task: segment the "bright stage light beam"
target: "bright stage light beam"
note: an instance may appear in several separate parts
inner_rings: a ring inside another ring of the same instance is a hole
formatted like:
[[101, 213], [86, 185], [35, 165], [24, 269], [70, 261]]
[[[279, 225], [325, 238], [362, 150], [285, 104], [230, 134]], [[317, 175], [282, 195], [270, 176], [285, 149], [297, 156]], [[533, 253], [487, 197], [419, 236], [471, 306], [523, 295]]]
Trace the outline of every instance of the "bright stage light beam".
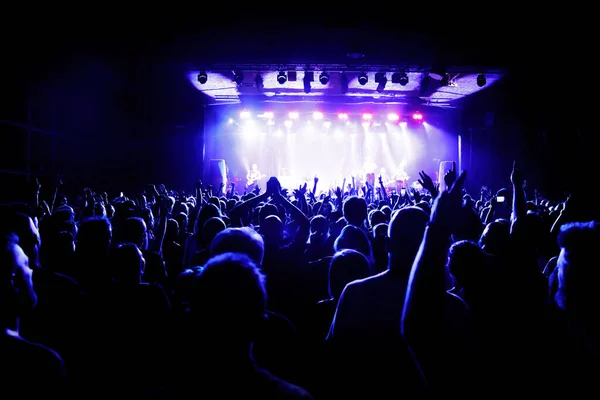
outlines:
[[299, 113], [297, 112], [289, 112], [288, 117], [293, 120], [299, 118]]
[[369, 121], [372, 120], [373, 115], [369, 113], [364, 113], [362, 116], [363, 120]]
[[421, 121], [423, 119], [423, 115], [420, 113], [414, 113], [412, 116], [413, 119], [419, 121]]
[[342, 120], [347, 120], [348, 118], [348, 114], [346, 113], [339, 113], [338, 116], [339, 119]]
[[290, 128], [293, 124], [294, 123], [290, 120], [288, 120], [284, 122], [284, 126], [287, 128]]
[[401, 128], [406, 128], [407, 124], [407, 122], [405, 121], [401, 121], [403, 122], [399, 122], [401, 123], [399, 124]]
[[251, 113], [248, 111], [243, 111], [241, 112], [240, 113], [240, 118], [246, 120], [251, 118]]
[[321, 112], [314, 112], [313, 114], [313, 118], [316, 120], [322, 120], [323, 118], [323, 113]]
[[265, 119], [272, 120], [274, 117], [274, 113], [272, 112], [265, 112], [263, 115]]
[[399, 116], [400, 115], [391, 113], [389, 114], [388, 115], [388, 120], [391, 121], [397, 121], [399, 120]]

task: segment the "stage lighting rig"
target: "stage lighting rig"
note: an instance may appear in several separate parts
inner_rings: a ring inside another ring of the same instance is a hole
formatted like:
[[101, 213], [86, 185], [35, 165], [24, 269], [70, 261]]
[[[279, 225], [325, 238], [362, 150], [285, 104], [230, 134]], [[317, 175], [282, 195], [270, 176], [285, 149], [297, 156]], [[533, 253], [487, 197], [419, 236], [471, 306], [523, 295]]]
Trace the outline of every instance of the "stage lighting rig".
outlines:
[[400, 84], [402, 86], [406, 86], [409, 80], [408, 75], [404, 72], [400, 72], [402, 73], [394, 73], [392, 76], [392, 83], [396, 84]]
[[482, 87], [486, 85], [486, 78], [484, 74], [482, 73], [480, 73], [477, 77], [477, 85], [480, 87]]
[[263, 91], [264, 87], [263, 79], [259, 72], [258, 74], [257, 72], [255, 79], [255, 85], [257, 90], [261, 92]]
[[323, 71], [320, 75], [319, 80], [322, 85], [327, 85], [329, 81], [329, 77], [328, 73], [324, 72]]
[[197, 75], [197, 79], [200, 84], [206, 84], [207, 80], [208, 80], [208, 76], [206, 72], [204, 70]]
[[310, 71], [306, 71], [304, 74], [303, 82], [304, 86], [304, 92], [308, 94], [311, 92], [311, 84], [314, 80], [314, 72]]
[[282, 71], [278, 73], [277, 80], [280, 85], [282, 85], [286, 83], [287, 81], [287, 77], [285, 72]]
[[363, 72], [359, 75], [358, 80], [359, 84], [363, 86], [367, 84], [368, 82], [368, 78], [367, 74]]

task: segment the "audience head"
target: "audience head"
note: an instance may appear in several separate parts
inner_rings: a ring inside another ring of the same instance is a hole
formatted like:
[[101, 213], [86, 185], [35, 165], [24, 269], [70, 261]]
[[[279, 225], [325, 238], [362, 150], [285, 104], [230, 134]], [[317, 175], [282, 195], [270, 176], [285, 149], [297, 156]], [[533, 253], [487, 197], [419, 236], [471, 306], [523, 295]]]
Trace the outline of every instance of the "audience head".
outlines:
[[329, 224], [325, 216], [321, 215], [317, 215], [311, 219], [310, 224], [310, 244], [322, 244], [328, 239], [329, 235]]
[[571, 223], [562, 226], [559, 234], [558, 241], [560, 252], [557, 264], [558, 282], [558, 291], [555, 296], [555, 302], [562, 309], [579, 325], [588, 328], [597, 325], [597, 311], [600, 306], [600, 296], [598, 292], [598, 285], [600, 281], [600, 269], [598, 263], [597, 249], [600, 242], [600, 225], [596, 222], [587, 222], [585, 223]]
[[480, 247], [487, 253], [496, 256], [506, 256], [509, 250], [510, 240], [510, 224], [502, 220], [498, 220], [488, 224], [485, 228], [479, 240]]
[[13, 212], [9, 211], [0, 216], [0, 223], [2, 227], [0, 234], [5, 235], [15, 234], [18, 238], [20, 249], [24, 252], [28, 259], [29, 267], [40, 267], [40, 249], [41, 241], [38, 229], [32, 218], [25, 214], [20, 212]]
[[81, 224], [77, 233], [76, 251], [96, 256], [107, 256], [111, 245], [112, 237], [112, 229], [110, 221], [108, 219], [100, 217], [95, 217], [84, 220]]
[[194, 234], [201, 234], [202, 229], [204, 225], [210, 218], [217, 217], [221, 217], [221, 214], [219, 208], [213, 204], [207, 204], [202, 207], [199, 213], [194, 228]]
[[334, 242], [334, 249], [336, 252], [344, 249], [350, 249], [358, 251], [365, 256], [368, 260], [372, 260], [372, 247], [369, 238], [363, 230], [353, 225], [346, 225], [342, 230], [340, 234]]
[[241, 228], [228, 228], [218, 233], [211, 243], [210, 252], [213, 257], [224, 253], [233, 252], [243, 254], [249, 257], [255, 264], [261, 266], [264, 254], [264, 242], [262, 237], [254, 230], [246, 227]]
[[365, 278], [371, 275], [371, 271], [369, 261], [364, 255], [357, 251], [349, 249], [344, 249], [335, 253], [330, 263], [329, 274], [329, 290], [330, 294], [334, 299], [338, 299], [346, 285], [351, 282], [356, 280]]
[[348, 224], [357, 226], [362, 227], [367, 217], [367, 204], [364, 198], [356, 196], [350, 196], [344, 201], [342, 209], [343, 211], [343, 215], [346, 220]]
[[120, 228], [120, 243], [132, 243], [137, 245], [139, 249], [143, 251], [148, 249], [148, 233], [147, 229], [146, 224], [142, 218], [132, 217], [125, 220], [123, 224]]
[[118, 246], [111, 251], [111, 259], [114, 270], [114, 277], [117, 283], [130, 284], [140, 284], [145, 267], [145, 260], [137, 245], [130, 243], [126, 243]]
[[0, 322], [3, 329], [18, 329], [17, 319], [34, 306], [37, 300], [32, 281], [32, 271], [29, 267], [28, 262], [28, 258], [18, 243], [18, 237], [15, 235], [4, 235], [0, 237]]
[[202, 240], [205, 246], [209, 247], [217, 234], [225, 230], [226, 226], [222, 219], [218, 217], [214, 217], [207, 220], [202, 229]]
[[486, 283], [487, 262], [485, 254], [481, 248], [474, 242], [464, 240], [454, 243], [450, 248], [448, 254], [448, 268], [450, 272], [459, 286], [468, 290], [473, 289], [489, 290], [488, 285]]
[[270, 215], [261, 222], [260, 231], [264, 238], [265, 245], [270, 246], [274, 246], [276, 247], [280, 245], [283, 238], [283, 224], [279, 217], [275, 215]]
[[221, 340], [232, 341], [236, 344], [249, 345], [255, 337], [265, 318], [266, 297], [265, 280], [256, 263], [246, 255], [238, 253], [225, 253], [214, 256], [210, 259], [195, 279], [190, 308], [192, 314], [201, 324], [202, 333], [212, 340]]
[[399, 273], [408, 274], [421, 244], [429, 218], [425, 211], [418, 207], [407, 207], [393, 213], [388, 229], [388, 246], [390, 258], [390, 269], [393, 271], [397, 269]]

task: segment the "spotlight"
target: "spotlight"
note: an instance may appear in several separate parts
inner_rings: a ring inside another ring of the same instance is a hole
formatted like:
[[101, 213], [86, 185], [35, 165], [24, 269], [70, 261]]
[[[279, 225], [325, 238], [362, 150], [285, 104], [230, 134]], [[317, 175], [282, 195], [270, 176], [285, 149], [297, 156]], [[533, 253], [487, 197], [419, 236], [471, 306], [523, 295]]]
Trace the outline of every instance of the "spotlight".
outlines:
[[400, 74], [399, 81], [398, 83], [402, 86], [406, 86], [408, 84], [409, 80], [408, 75], [404, 72]]
[[404, 72], [400, 72], [402, 73], [394, 73], [392, 76], [392, 83], [396, 84], [400, 84], [402, 86], [406, 86], [409, 80], [407, 74]]
[[484, 74], [482, 73], [480, 73], [477, 77], [477, 85], [480, 87], [482, 87], [486, 85], [486, 78]]
[[401, 123], [399, 124], [401, 128], [406, 128], [407, 124], [407, 122], [405, 121], [401, 121], [403, 122], [399, 122]]
[[247, 120], [251, 118], [251, 113], [248, 111], [244, 111], [240, 112], [240, 118], [244, 120]]
[[287, 81], [286, 73], [282, 71], [283, 72], [279, 72], [277, 78], [278, 83], [281, 85], [285, 84]]
[[313, 114], [313, 118], [316, 120], [322, 120], [323, 118], [323, 113], [321, 112], [314, 112]]
[[289, 116], [288, 114], [289, 119], [298, 119], [299, 117], [299, 113], [297, 112], [289, 112]]
[[274, 118], [274, 113], [272, 112], [265, 112], [263, 115], [265, 118], [270, 120]]
[[367, 74], [363, 72], [359, 75], [358, 80], [359, 84], [363, 86], [367, 84], [368, 82], [368, 78]]
[[204, 70], [197, 75], [197, 79], [200, 84], [204, 84], [207, 82], [208, 78], [208, 76], [206, 72]]
[[320, 75], [319, 80], [322, 85], [327, 85], [329, 81], [329, 77], [328, 73], [324, 72], [323, 71]]
[[287, 128], [290, 128], [293, 124], [294, 123], [290, 120], [288, 120], [284, 122], [284, 126]]
[[399, 116], [400, 115], [391, 113], [389, 114], [388, 115], [388, 120], [391, 121], [397, 121], [399, 120]]
[[417, 112], [412, 115], [413, 120], [420, 121], [422, 121], [423, 117], [423, 115], [422, 114]]
[[346, 113], [339, 113], [338, 116], [339, 119], [342, 120], [347, 120], [348, 118], [348, 114]]
[[373, 115], [369, 113], [364, 113], [362, 116], [363, 120], [367, 120], [368, 121], [372, 119]]
[[244, 77], [243, 73], [240, 71], [236, 71], [235, 73], [234, 71], [234, 76], [233, 80], [235, 81], [237, 85], [241, 85], [243, 83]]
[[327, 129], [331, 127], [331, 122], [329, 121], [325, 121], [324, 123], [324, 127]]

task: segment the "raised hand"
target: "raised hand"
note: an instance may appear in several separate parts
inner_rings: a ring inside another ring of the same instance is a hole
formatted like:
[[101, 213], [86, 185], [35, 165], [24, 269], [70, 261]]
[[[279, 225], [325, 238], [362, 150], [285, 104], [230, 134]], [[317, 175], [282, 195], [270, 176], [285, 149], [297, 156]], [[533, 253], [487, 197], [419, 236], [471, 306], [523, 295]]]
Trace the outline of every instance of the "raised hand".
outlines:
[[519, 168], [517, 166], [516, 161], [513, 161], [513, 166], [510, 178], [512, 183], [516, 187], [521, 187], [525, 184], [525, 180], [523, 175]]
[[419, 172], [420, 179], [418, 181], [421, 186], [425, 189], [429, 191], [433, 196], [434, 195], [435, 187], [432, 178], [423, 171]]
[[314, 178], [314, 184], [316, 185], [318, 183], [319, 179], [316, 175]]
[[41, 188], [41, 184], [38, 178], [36, 178], [36, 189], [38, 193], [40, 192]]
[[449, 232], [457, 227], [460, 223], [462, 203], [462, 190], [466, 177], [466, 171], [463, 171], [459, 177], [454, 181], [452, 186], [446, 191], [441, 193], [434, 202], [431, 213], [431, 222], [437, 225], [441, 228]]
[[452, 169], [445, 174], [444, 179], [445, 184], [448, 189], [452, 187], [457, 178], [456, 171], [456, 162], [452, 162]]

